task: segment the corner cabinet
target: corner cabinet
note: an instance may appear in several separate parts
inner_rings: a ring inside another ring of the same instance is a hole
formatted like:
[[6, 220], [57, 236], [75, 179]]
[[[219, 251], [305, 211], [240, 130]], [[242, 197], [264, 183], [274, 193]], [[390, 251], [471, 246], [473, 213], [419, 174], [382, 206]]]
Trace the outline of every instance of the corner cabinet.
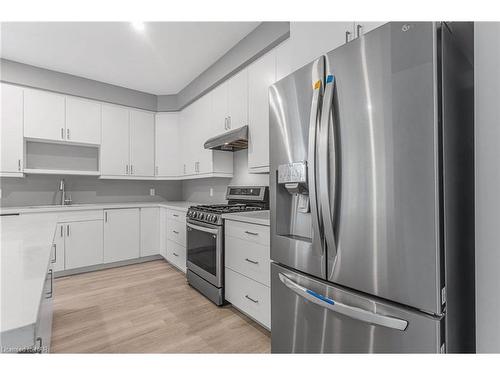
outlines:
[[136, 177], [154, 177], [154, 156], [155, 122], [153, 113], [146, 111], [129, 109], [125, 107], [110, 105], [102, 105], [102, 135], [100, 165], [101, 165], [101, 176], [107, 177], [118, 176], [133, 178]]
[[1, 116], [0, 143], [1, 150], [0, 153], [0, 175], [5, 176], [22, 177], [23, 166], [24, 164], [23, 159], [23, 88], [2, 83], [0, 85]]
[[157, 113], [155, 123], [155, 176], [160, 177], [176, 177], [181, 175], [181, 153], [182, 149], [179, 141], [180, 139], [179, 119], [180, 115], [179, 112], [173, 112], [169, 113]]
[[250, 173], [261, 173], [269, 172], [269, 87], [276, 82], [276, 53], [273, 49], [248, 67], [248, 80], [249, 84], [248, 105], [248, 119], [249, 129], [248, 152], [248, 167]]

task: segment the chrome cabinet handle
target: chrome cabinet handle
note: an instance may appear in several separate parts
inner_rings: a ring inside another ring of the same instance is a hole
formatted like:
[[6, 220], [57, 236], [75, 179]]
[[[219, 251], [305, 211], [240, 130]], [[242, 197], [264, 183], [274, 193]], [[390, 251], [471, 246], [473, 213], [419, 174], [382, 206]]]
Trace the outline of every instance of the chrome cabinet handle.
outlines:
[[175, 230], [172, 230], [173, 233], [178, 234], [179, 234], [179, 232]]
[[63, 229], [63, 225], [61, 225], [60, 228], [60, 237], [63, 237], [64, 234]]
[[21, 159], [18, 159], [18, 171], [21, 171]]
[[228, 119], [229, 118], [225, 117], [224, 122], [224, 129], [227, 130], [228, 129], [227, 125], [227, 121]]
[[250, 235], [257, 236], [260, 234], [256, 232], [246, 231], [245, 232], [245, 233]]
[[55, 243], [51, 246], [53, 246], [54, 252], [54, 257], [51, 261], [51, 263], [56, 263], [57, 259], [57, 245]]
[[50, 293], [49, 291], [46, 295], [46, 299], [48, 299], [52, 298], [53, 294], [53, 270], [51, 269], [49, 269], [48, 273], [50, 276]]
[[133, 175], [134, 174], [133, 169], [133, 165], [130, 165], [130, 174]]
[[179, 215], [177, 214], [172, 214], [173, 217], [179, 217]]
[[356, 28], [357, 36], [357, 38], [359, 38], [361, 34], [361, 31], [363, 27], [362, 25], [358, 24]]
[[129, 166], [127, 163], [126, 168], [126, 173], [128, 176], [129, 172]]
[[350, 31], [346, 31], [345, 36], [345, 42], [348, 43], [350, 38], [351, 33]]
[[173, 252], [173, 255], [177, 257], [179, 256], [177, 253]]
[[68, 127], [66, 130], [67, 136], [68, 141], [70, 138], [70, 130]]
[[105, 223], [109, 222], [108, 221], [108, 213], [106, 210], [104, 214], [105, 214]]
[[260, 301], [253, 299], [247, 295], [245, 295], [245, 299], [246, 298], [252, 302], [254, 303], [258, 303]]
[[69, 238], [70, 234], [70, 226], [68, 223], [67, 228], [67, 235]]
[[61, 128], [61, 139], [64, 139], [64, 128]]
[[353, 306], [347, 305], [315, 292], [296, 283], [282, 273], [277, 274], [281, 282], [292, 291], [307, 300], [315, 304], [337, 313], [371, 324], [374, 324], [403, 331], [407, 328], [408, 322], [405, 320], [389, 316], [379, 314]]
[[231, 116], [228, 116], [228, 129], [231, 129]]
[[42, 339], [41, 337], [37, 337], [35, 341], [36, 342], [35, 345], [35, 347], [37, 343], [38, 345], [38, 346], [35, 350], [36, 353], [42, 353], [43, 349], [42, 348]]
[[257, 261], [252, 260], [248, 258], [245, 258], [245, 262], [246, 261], [252, 264], [259, 264], [259, 262]]

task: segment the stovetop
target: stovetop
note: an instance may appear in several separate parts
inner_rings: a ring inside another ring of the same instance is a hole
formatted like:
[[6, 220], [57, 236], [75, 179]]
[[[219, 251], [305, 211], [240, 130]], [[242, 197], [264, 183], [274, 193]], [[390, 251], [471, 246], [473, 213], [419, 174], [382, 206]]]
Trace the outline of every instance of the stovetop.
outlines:
[[262, 186], [229, 186], [227, 189], [226, 198], [229, 202], [226, 204], [213, 204], [192, 206], [188, 209], [187, 218], [190, 219], [216, 225], [222, 225], [222, 214], [252, 211], [264, 210], [269, 208], [268, 187]]

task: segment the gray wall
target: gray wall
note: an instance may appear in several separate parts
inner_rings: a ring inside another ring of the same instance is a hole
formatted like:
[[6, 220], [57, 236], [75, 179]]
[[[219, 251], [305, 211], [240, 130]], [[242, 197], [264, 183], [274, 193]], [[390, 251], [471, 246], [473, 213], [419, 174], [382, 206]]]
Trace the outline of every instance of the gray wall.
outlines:
[[[234, 167], [234, 176], [232, 179], [226, 178], [216, 178], [189, 180], [183, 181], [182, 188], [182, 194], [183, 200], [202, 203], [218, 203], [225, 202], [225, 196], [227, 185], [258, 185], [269, 186], [269, 174], [252, 174], [248, 173], [248, 155], [247, 150], [243, 150], [234, 153], [233, 157]], [[213, 196], [210, 196], [210, 188], [213, 188]]]
[[289, 22], [263, 22], [217, 61], [203, 72], [176, 95], [154, 95], [68, 74], [41, 68], [5, 59], [0, 59], [0, 80], [5, 82], [98, 100], [153, 111], [176, 111], [181, 109], [198, 98], [235, 73], [289, 37], [290, 33]]
[[16, 62], [4, 59], [0, 59], [0, 75], [1, 81], [36, 88], [103, 101], [147, 110], [156, 111], [157, 105], [157, 96], [155, 95], [80, 77]]
[[[177, 102], [178, 108], [183, 108], [240, 70], [279, 44], [290, 36], [290, 22], [263, 22], [211, 66], [191, 82], [177, 94]], [[158, 111], [165, 111], [172, 110], [164, 106], [162, 97], [160, 95], [158, 103]]]
[[475, 24], [475, 74], [476, 126], [475, 130], [476, 192], [475, 212], [476, 224], [476, 328], [477, 337], [476, 342], [478, 352], [491, 352], [500, 353], [500, 297], [499, 293], [500, 279], [500, 150], [500, 105], [500, 23], [486, 23], [480, 22]]
[[[85, 176], [28, 175], [24, 178], [1, 178], [0, 184], [1, 190], [0, 207], [55, 204], [60, 202], [60, 194], [58, 190], [60, 179], [64, 177], [66, 184], [66, 190], [71, 196], [74, 203], [100, 203], [123, 202], [143, 202], [169, 200], [182, 200], [182, 181], [137, 181], [115, 180], [101, 180], [95, 177]], [[149, 188], [156, 188], [156, 196], [149, 196]]]

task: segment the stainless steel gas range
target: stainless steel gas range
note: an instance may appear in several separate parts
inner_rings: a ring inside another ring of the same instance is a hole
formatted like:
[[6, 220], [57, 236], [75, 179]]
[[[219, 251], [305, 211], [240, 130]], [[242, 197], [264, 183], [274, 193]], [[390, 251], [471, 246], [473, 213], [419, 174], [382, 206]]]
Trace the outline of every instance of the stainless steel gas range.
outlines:
[[187, 213], [187, 279], [189, 284], [198, 290], [217, 305], [222, 305], [224, 300], [224, 228], [222, 214], [247, 211], [264, 210], [269, 209], [269, 194], [267, 186], [228, 186], [226, 194], [227, 204], [201, 205], [190, 207]]

